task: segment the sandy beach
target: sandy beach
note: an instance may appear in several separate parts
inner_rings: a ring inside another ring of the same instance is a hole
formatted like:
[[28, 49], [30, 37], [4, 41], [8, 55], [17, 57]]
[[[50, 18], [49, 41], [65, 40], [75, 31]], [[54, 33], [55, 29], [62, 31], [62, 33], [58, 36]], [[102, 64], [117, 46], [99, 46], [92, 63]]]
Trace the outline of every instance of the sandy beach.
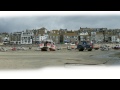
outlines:
[[79, 52], [78, 50], [69, 50], [65, 49], [54, 51], [35, 51], [36, 47], [35, 47], [31, 50], [27, 49], [26, 51], [18, 50], [20, 51], [12, 51], [10, 50], [6, 52], [0, 52], [0, 68], [1, 70], [10, 69], [37, 69], [47, 67], [55, 66], [55, 67], [59, 66], [64, 67], [68, 65], [75, 65], [75, 64], [80, 66], [82, 65], [119, 65], [120, 63], [118, 64], [120, 55], [118, 50], [112, 50], [106, 51], [96, 50]]

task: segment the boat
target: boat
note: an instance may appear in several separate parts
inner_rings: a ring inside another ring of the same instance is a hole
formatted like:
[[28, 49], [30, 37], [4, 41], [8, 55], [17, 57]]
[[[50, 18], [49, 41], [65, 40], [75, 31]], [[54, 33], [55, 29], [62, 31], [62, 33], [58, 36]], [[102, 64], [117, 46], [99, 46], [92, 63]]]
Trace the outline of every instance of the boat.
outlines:
[[120, 44], [119, 44], [115, 46], [114, 45], [113, 49], [118, 50], [120, 50]]
[[51, 40], [47, 40], [43, 41], [43, 42], [39, 44], [39, 46], [42, 52], [43, 51], [56, 51], [56, 47], [55, 43]]

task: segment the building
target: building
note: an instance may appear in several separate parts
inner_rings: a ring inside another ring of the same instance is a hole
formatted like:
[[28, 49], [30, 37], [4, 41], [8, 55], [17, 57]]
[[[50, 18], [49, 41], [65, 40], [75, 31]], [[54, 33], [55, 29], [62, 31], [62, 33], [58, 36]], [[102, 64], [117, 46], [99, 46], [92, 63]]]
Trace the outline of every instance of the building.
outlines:
[[59, 30], [51, 30], [51, 32], [49, 34], [49, 39], [53, 40], [53, 42], [58, 43], [60, 43], [60, 34]]
[[4, 38], [0, 32], [0, 43], [3, 43], [4, 39], [3, 41]]
[[7, 43], [8, 45], [10, 41], [9, 37], [9, 33], [3, 32], [5, 33], [0, 33], [0, 43], [2, 43], [6, 45]]
[[112, 32], [111, 38], [111, 42], [116, 43], [120, 43], [120, 29], [113, 29]]
[[3, 39], [1, 35], [0, 36], [0, 43], [3, 43]]
[[48, 39], [48, 30], [45, 28], [43, 27], [39, 29], [32, 30], [34, 34], [33, 37], [33, 42], [34, 44], [38, 44], [43, 41], [47, 39]]
[[21, 34], [21, 44], [32, 44], [33, 39], [32, 38], [34, 34], [31, 30], [27, 30], [27, 31], [24, 32], [24, 30]]
[[106, 38], [107, 40], [106, 36], [107, 38], [106, 34], [107, 36], [106, 32], [107, 28], [89, 28], [85, 27], [87, 28], [82, 28], [80, 27], [79, 31], [78, 29], [79, 33], [78, 36], [79, 34], [79, 41], [83, 41], [84, 40], [89, 41], [93, 41], [93, 43], [101, 42], [106, 41], [107, 41]]
[[67, 33], [68, 30], [66, 29], [60, 29], [59, 32], [59, 43], [65, 43], [64, 37], [65, 33]]
[[47, 40], [49, 36], [46, 34], [40, 35], [42, 34], [38, 34], [36, 37], [34, 34], [33, 39], [34, 44], [38, 44], [45, 40]]
[[92, 33], [91, 33], [93, 29], [89, 28], [85, 27], [87, 28], [83, 28], [80, 27], [79, 31], [78, 29], [78, 36], [79, 42], [84, 41], [90, 41], [90, 37]]
[[94, 43], [99, 43], [104, 42], [104, 38], [107, 42], [107, 37], [105, 33], [105, 37], [103, 33], [104, 32], [96, 32], [96, 34], [94, 38], [95, 39], [90, 39], [94, 41]]
[[59, 30], [51, 30], [51, 32], [49, 34], [49, 39], [51, 39], [56, 43], [72, 43], [70, 42], [76, 43], [74, 42], [78, 41], [78, 31], [71, 31], [73, 30], [69, 31], [66, 29], [61, 29]]
[[64, 44], [65, 42], [70, 43], [76, 43], [78, 40], [78, 33], [74, 31], [70, 30], [72, 31], [66, 31], [64, 35]]
[[17, 45], [21, 44], [21, 36], [22, 32], [13, 32], [15, 33], [11, 33], [10, 36], [10, 44], [17, 44]]
[[3, 38], [3, 43], [4, 45], [9, 44], [10, 41], [9, 36], [7, 36]]

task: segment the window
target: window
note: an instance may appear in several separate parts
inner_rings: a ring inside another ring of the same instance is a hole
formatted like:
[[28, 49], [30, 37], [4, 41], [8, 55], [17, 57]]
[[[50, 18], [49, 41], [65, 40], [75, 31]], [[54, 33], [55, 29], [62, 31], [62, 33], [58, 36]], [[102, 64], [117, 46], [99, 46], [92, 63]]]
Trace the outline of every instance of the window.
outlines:
[[39, 37], [40, 36], [35, 37], [38, 39]]
[[71, 38], [74, 38], [74, 36], [71, 36]]
[[30, 37], [28, 37], [28, 43], [30, 43]]

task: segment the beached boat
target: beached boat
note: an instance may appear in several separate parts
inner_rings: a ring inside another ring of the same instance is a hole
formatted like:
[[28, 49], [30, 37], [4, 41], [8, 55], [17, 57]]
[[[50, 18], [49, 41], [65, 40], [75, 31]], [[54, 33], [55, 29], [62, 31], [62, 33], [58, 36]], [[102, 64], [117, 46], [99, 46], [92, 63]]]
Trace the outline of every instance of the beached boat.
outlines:
[[114, 45], [113, 49], [118, 50], [120, 50], [120, 44], [119, 44], [115, 46]]
[[55, 43], [51, 40], [47, 40], [43, 41], [43, 42], [39, 44], [39, 46], [42, 52], [43, 51], [56, 51], [56, 47]]

